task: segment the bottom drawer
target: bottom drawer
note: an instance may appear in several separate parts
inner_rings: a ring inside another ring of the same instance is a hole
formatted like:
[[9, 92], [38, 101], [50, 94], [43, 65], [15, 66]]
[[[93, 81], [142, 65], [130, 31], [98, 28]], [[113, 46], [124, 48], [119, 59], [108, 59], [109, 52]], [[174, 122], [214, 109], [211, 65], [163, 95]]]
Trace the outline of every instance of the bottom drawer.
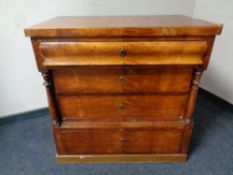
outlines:
[[92, 128], [64, 128], [62, 127], [58, 128], [54, 128], [54, 133], [57, 147], [57, 151], [59, 155], [80, 154], [84, 155], [87, 154], [140, 154], [167, 154], [180, 153], [184, 149], [183, 147], [188, 145], [189, 140], [191, 132], [191, 126], [188, 131], [186, 126], [172, 127], [150, 127], [148, 128], [144, 127], [140, 128], [128, 127], [116, 128], [118, 127], [110, 128]]

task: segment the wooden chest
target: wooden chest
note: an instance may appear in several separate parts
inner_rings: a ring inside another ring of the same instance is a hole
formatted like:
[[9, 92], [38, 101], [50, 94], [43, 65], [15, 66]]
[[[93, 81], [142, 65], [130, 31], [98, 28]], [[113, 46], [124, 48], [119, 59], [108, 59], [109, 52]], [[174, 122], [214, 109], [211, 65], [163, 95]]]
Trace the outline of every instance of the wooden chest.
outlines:
[[194, 109], [199, 81], [203, 71], [207, 68], [214, 40], [216, 34], [221, 34], [222, 25], [212, 23], [183, 16], [170, 16], [135, 16], [101, 17], [58, 17], [25, 29], [25, 34], [31, 38], [38, 68], [42, 74], [47, 92], [49, 107], [53, 124], [53, 132], [57, 150], [57, 160], [61, 163], [107, 162], [181, 162], [186, 160], [192, 131], [192, 116]]

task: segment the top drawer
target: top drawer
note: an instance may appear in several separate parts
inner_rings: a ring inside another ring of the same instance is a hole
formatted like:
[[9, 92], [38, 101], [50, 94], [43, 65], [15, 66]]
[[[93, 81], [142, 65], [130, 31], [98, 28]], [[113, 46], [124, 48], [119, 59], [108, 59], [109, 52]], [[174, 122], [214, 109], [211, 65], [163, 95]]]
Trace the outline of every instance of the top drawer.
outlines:
[[161, 41], [157, 42], [40, 42], [40, 49], [42, 56], [44, 60], [43, 64], [47, 67], [66, 66], [93, 65], [193, 65], [202, 64], [202, 57], [205, 52], [207, 48], [206, 42], [202, 41]]

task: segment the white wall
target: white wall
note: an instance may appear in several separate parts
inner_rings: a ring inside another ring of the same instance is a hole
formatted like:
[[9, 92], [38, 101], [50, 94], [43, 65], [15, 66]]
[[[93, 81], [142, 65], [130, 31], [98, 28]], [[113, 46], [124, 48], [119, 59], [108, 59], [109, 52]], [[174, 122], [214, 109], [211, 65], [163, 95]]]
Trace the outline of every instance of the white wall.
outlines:
[[195, 4], [194, 17], [205, 19], [216, 22], [219, 22], [224, 24], [223, 30], [221, 35], [216, 37], [215, 43], [210, 63], [207, 71], [202, 78], [201, 83], [201, 87], [207, 90], [228, 101], [233, 104], [233, 31], [233, 0], [196, 0]]
[[152, 14], [183, 14], [191, 16], [193, 15], [194, 0], [186, 1], [188, 0], [156, 0], [158, 1], [150, 0], [73, 0], [9, 0], [0, 0], [0, 22], [1, 26], [0, 35], [0, 117], [30, 110], [36, 109], [47, 106], [47, 102], [44, 88], [42, 85], [42, 80], [41, 76], [37, 71], [31, 45], [29, 38], [24, 38], [23, 28], [42, 21], [55, 16], [70, 15], [129, 15]]

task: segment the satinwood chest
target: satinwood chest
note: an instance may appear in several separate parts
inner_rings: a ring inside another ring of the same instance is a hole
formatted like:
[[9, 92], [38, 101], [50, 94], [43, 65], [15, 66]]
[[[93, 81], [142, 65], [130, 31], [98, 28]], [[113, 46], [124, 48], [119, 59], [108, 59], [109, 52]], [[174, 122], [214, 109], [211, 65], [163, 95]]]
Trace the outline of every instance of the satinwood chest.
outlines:
[[25, 34], [31, 38], [37, 65], [39, 70], [42, 74], [47, 92], [49, 108], [52, 120], [52, 126], [57, 152], [57, 160], [61, 163], [106, 162], [181, 162], [186, 160], [192, 131], [192, 119], [200, 77], [208, 65], [215, 35], [220, 34], [222, 29], [221, 25], [208, 22], [184, 16], [171, 15], [169, 16], [107, 16], [57, 17], [25, 29]]

